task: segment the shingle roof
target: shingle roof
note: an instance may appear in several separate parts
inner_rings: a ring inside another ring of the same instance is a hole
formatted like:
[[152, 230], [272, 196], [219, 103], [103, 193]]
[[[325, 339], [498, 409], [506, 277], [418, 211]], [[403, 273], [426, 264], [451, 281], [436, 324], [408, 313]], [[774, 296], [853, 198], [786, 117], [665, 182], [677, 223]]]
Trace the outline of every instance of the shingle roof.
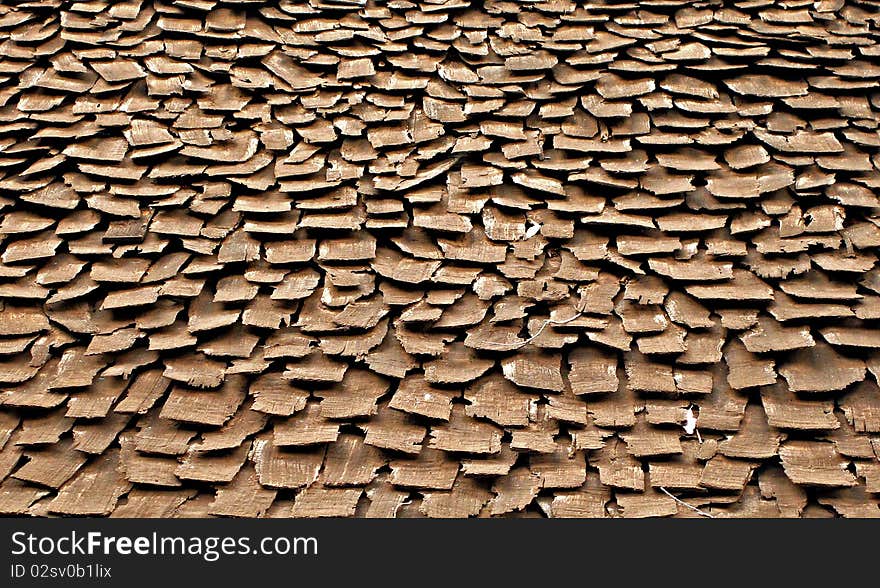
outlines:
[[880, 516], [880, 400], [877, 322], [880, 171], [879, 4], [871, 0], [654, 2], [498, 1], [38, 1], [3, 3], [0, 14], [0, 513], [23, 515], [310, 517], [325, 516], [700, 516], [735, 517]]

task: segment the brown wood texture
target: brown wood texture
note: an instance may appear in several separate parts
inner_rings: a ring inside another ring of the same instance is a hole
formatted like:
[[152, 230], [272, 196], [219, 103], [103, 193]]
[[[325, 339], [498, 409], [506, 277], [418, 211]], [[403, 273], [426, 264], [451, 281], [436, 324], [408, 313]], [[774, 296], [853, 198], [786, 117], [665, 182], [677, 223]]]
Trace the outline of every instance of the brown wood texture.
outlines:
[[176, 517], [666, 517], [880, 517], [880, 269], [876, 268], [880, 234], [880, 3], [873, 0], [537, 1], [237, 0], [38, 0], [0, 5], [0, 515]]

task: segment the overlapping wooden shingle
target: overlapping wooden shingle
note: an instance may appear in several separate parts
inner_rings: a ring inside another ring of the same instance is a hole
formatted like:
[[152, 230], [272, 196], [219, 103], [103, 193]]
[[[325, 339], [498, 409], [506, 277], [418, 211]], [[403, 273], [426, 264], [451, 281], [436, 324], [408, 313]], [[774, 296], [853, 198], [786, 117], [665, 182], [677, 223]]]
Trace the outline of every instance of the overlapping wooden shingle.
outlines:
[[0, 514], [47, 516], [263, 517], [668, 516], [714, 516], [877, 516], [880, 511], [880, 346], [878, 178], [877, 9], [871, 2], [656, 4], [409, 2], [81, 2], [61, 1], [48, 10], [40, 3], [12, 3], [0, 11], [0, 330]]

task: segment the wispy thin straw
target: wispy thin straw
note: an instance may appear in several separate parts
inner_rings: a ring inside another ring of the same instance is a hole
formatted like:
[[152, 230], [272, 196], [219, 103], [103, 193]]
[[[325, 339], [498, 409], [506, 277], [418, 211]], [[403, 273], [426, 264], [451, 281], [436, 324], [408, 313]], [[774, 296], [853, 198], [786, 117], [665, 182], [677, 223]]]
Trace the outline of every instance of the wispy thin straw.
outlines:
[[520, 342], [511, 344], [506, 346], [503, 344], [493, 344], [493, 350], [509, 349], [511, 350], [520, 348], [530, 343], [539, 337], [548, 325], [563, 325], [574, 321], [582, 316], [582, 312], [577, 312], [575, 315], [567, 319], [561, 320], [557, 320], [549, 319], [545, 320], [535, 334]]
[[664, 487], [659, 487], [660, 490], [675, 501], [677, 503], [697, 513], [702, 516], [709, 518], [715, 518], [713, 515], [698, 508], [682, 500], [671, 493]]

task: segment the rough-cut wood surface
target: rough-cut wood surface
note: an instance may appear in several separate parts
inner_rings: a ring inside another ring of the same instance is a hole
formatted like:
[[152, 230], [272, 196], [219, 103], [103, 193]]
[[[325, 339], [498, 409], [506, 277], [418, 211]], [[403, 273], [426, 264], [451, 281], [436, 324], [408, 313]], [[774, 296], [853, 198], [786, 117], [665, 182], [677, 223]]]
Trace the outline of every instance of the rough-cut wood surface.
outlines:
[[880, 516], [880, 269], [875, 268], [880, 240], [880, 3], [873, 0], [611, 1], [307, 0], [12, 1], [0, 7], [0, 514], [166, 517], [468, 516], [639, 517], [710, 516]]

